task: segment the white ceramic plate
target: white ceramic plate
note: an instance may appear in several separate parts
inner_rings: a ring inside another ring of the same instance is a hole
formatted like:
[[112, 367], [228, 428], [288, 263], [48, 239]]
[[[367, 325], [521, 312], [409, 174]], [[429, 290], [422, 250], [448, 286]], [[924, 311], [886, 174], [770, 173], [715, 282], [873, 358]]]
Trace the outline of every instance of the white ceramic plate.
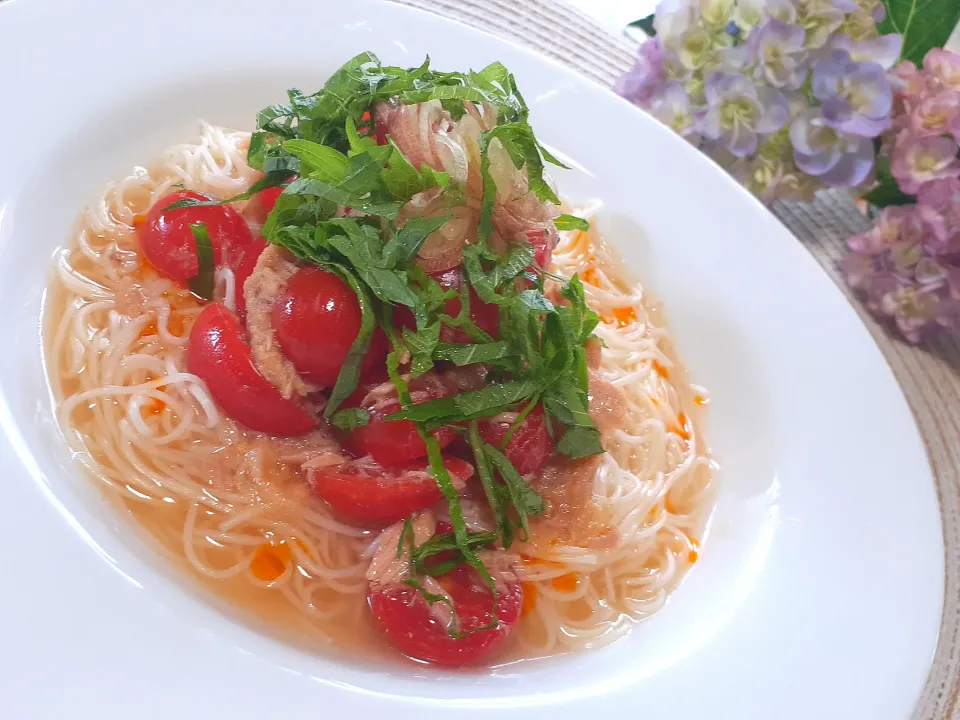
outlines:
[[[609, 92], [533, 54], [457, 25], [391, 4], [222, 0], [129, 3], [118, 0], [14, 0], [0, 5], [0, 119], [4, 148], [0, 180], [0, 466], [3, 470], [0, 520], [4, 541], [0, 603], [0, 715], [11, 718], [90, 716], [117, 718], [324, 716], [345, 712], [362, 719], [384, 711], [419, 718], [466, 716], [531, 717], [531, 709], [549, 708], [551, 717], [644, 715], [653, 718], [905, 718], [919, 695], [935, 645], [943, 590], [943, 549], [934, 485], [917, 430], [894, 378], [854, 311], [796, 240], [767, 212], [695, 150]], [[55, 429], [39, 352], [38, 321], [54, 248], [67, 240], [75, 215], [105, 182], [156, 156], [165, 146], [195, 138], [198, 119], [249, 128], [259, 107], [282, 99], [286, 87], [317, 88], [342, 61], [366, 48], [395, 64], [416, 65], [428, 51], [438, 68], [463, 69], [501, 60], [516, 73], [539, 135], [578, 166], [557, 178], [569, 197], [605, 199], [600, 221], [636, 274], [664, 299], [682, 353], [699, 381], [713, 391], [709, 432], [722, 467], [722, 490], [701, 560], [663, 611], [608, 649], [477, 675], [341, 663], [292, 650], [216, 608], [141, 542], [74, 467]]]

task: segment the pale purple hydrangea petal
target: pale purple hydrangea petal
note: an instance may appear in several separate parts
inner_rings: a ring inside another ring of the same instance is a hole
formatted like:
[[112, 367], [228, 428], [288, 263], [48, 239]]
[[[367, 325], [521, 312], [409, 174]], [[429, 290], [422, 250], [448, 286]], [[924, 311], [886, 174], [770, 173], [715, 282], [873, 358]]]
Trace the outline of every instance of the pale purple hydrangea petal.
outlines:
[[731, 153], [738, 157], [745, 157], [752, 154], [756, 151], [758, 144], [758, 137], [756, 132], [747, 126], [742, 124], [735, 125], [726, 135], [727, 146]]
[[681, 84], [676, 82], [666, 84], [650, 106], [650, 113], [677, 133], [693, 142], [697, 141], [698, 137], [695, 131], [695, 115], [689, 97]]
[[737, 24], [743, 29], [748, 32], [768, 18], [775, 18], [783, 22], [792, 23], [796, 20], [797, 14], [795, 3], [790, 0], [738, 0], [735, 12]]
[[752, 60], [761, 76], [774, 87], [796, 89], [802, 86], [806, 79], [808, 50], [804, 46], [805, 34], [804, 29], [772, 18], [766, 20], [751, 32], [747, 40], [747, 49]]
[[654, 28], [656, 32], [656, 36], [666, 47], [677, 47], [683, 34], [689, 29], [695, 26], [698, 13], [698, 0], [663, 0], [657, 5], [654, 20]]
[[790, 137], [794, 150], [794, 161], [801, 170], [810, 175], [819, 176], [831, 169], [839, 160], [841, 153], [835, 130], [823, 124], [819, 110], [810, 108], [791, 122]]
[[664, 51], [658, 39], [652, 38], [641, 45], [634, 67], [620, 78], [615, 88], [616, 92], [632, 102], [642, 105], [649, 103], [654, 94], [660, 90], [664, 82]]
[[887, 34], [857, 42], [845, 35], [835, 35], [831, 42], [831, 47], [846, 51], [853, 61], [860, 63], [869, 62], [878, 64], [885, 70], [892, 68], [899, 58], [902, 46], [902, 36], [898, 34]]
[[830, 187], [839, 188], [853, 188], [858, 186], [866, 180], [870, 173], [874, 163], [875, 156], [872, 142], [867, 138], [856, 136], [845, 136], [840, 138], [841, 156], [837, 163], [830, 169], [821, 175], [820, 179]]
[[[825, 0], [806, 0], [803, 4], [798, 3], [798, 18], [797, 23], [806, 29], [806, 43], [809, 48], [819, 49], [823, 47], [844, 22], [846, 11], [839, 8], [836, 3]], [[838, 3], [845, 6], [847, 3]]]
[[827, 52], [813, 67], [812, 89], [815, 97], [820, 100], [824, 118], [828, 124], [840, 131], [865, 137], [875, 137], [890, 126], [890, 113], [893, 101], [892, 88], [884, 70], [877, 63], [856, 63], [846, 50], [834, 49]]
[[858, 6], [855, 0], [831, 0], [828, 4], [837, 10], [845, 14], [851, 13], [858, 9]]
[[701, 124], [702, 134], [711, 140], [718, 141], [737, 157], [745, 157], [755, 152], [758, 144], [758, 132], [773, 132], [785, 124], [790, 114], [785, 98], [773, 88], [764, 88], [760, 93], [751, 80], [741, 75], [719, 72], [713, 74], [706, 83], [705, 92], [708, 108]]
[[767, 134], [775, 132], [786, 125], [790, 118], [790, 109], [787, 100], [782, 93], [772, 87], [762, 86], [757, 89], [757, 97], [762, 109], [762, 114], [757, 118], [756, 131], [762, 134]]
[[887, 15], [886, 6], [882, 1], [878, 1], [873, 5], [872, 12], [872, 17], [876, 25], [878, 25], [883, 22]]
[[874, 165], [874, 150], [872, 142], [866, 138], [842, 134], [826, 124], [820, 110], [811, 108], [794, 119], [790, 127], [790, 137], [793, 148], [793, 157], [797, 167], [809, 175], [817, 177], [826, 185], [845, 188], [854, 187], [865, 181]]

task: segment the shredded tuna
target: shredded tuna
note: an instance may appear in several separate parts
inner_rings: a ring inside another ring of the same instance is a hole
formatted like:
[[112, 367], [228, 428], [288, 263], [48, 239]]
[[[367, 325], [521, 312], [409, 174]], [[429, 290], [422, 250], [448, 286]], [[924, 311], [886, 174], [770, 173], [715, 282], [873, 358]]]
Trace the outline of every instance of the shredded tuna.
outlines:
[[543, 498], [546, 506], [544, 514], [532, 520], [532, 530], [538, 543], [554, 540], [573, 545], [603, 549], [616, 545], [617, 531], [595, 501], [594, 487], [597, 473], [601, 463], [598, 455], [581, 460], [547, 465], [540, 477], [532, 481], [532, 485]]
[[271, 440], [275, 452], [279, 461], [294, 465], [302, 465], [307, 463], [318, 456], [326, 454], [339, 454], [340, 446], [330, 432], [326, 429], [321, 427], [314, 430], [307, 434], [302, 436], [282, 438], [278, 437]]
[[247, 327], [253, 359], [260, 373], [286, 397], [303, 396], [320, 389], [302, 380], [293, 365], [282, 353], [274, 335], [271, 317], [275, 299], [298, 268], [289, 253], [275, 246], [269, 246], [261, 254], [253, 272], [245, 282], [243, 290], [245, 296], [247, 316]]
[[[400, 540], [403, 532], [404, 522], [399, 522], [385, 528], [375, 542], [375, 548], [366, 575], [367, 580], [371, 583], [387, 584], [400, 582], [410, 575], [410, 546], [408, 541], [400, 548]], [[422, 545], [435, 534], [436, 524], [433, 512], [425, 511], [413, 519], [412, 524], [414, 545]]]
[[520, 558], [518, 554], [501, 549], [482, 549], [477, 551], [477, 556], [487, 568], [493, 578], [498, 592], [505, 592], [509, 584], [515, 584], [517, 580], [516, 568], [520, 565]]
[[602, 360], [602, 351], [603, 343], [596, 337], [592, 337], [585, 343], [586, 358], [588, 369], [595, 370], [599, 368]]
[[305, 462], [301, 465], [301, 469], [308, 471], [342, 464], [348, 459], [341, 454], [334, 452], [325, 452], [315, 456]]
[[591, 417], [602, 432], [615, 428], [622, 427], [627, 407], [626, 399], [622, 390], [603, 378], [597, 370], [589, 370], [589, 412]]

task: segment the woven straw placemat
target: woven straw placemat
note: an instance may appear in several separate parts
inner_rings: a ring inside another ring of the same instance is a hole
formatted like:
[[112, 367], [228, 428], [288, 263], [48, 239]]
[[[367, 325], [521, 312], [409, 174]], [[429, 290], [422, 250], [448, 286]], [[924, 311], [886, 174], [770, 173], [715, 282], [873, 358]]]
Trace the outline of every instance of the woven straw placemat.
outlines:
[[[846, 238], [870, 226], [867, 220], [844, 194], [830, 193], [811, 205], [778, 203], [774, 213], [806, 247], [853, 302], [896, 375], [912, 409], [925, 442], [937, 481], [944, 531], [946, 576], [944, 609], [939, 642], [927, 683], [913, 717], [917, 720], [960, 720], [958, 701], [960, 690], [960, 540], [960, 371], [960, 343], [948, 337], [917, 348], [889, 336], [851, 296], [836, 267], [843, 255]], [[552, 0], [394, 0], [400, 3], [427, 10], [530, 47], [609, 88], [631, 64], [635, 48], [624, 38], [617, 38], [571, 7]]]

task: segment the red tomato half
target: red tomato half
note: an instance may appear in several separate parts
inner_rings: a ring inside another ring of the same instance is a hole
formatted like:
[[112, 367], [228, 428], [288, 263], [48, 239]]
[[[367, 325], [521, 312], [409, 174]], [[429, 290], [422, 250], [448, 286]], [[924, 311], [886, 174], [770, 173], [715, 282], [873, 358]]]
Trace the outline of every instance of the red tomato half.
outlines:
[[268, 244], [258, 235], [244, 252], [242, 258], [234, 270], [235, 292], [235, 302], [238, 315], [242, 318], [245, 316], [245, 304], [244, 285], [246, 280], [253, 272], [260, 256]]
[[[387, 526], [431, 507], [442, 499], [442, 494], [425, 461], [400, 467], [386, 468], [368, 458], [357, 460], [350, 460], [340, 464], [308, 470], [308, 478], [313, 491], [327, 502], [336, 512], [357, 523], [373, 526]], [[455, 480], [465, 481], [473, 475], [473, 468], [469, 463], [454, 457], [444, 457], [444, 465]]]
[[[470, 317], [476, 325], [493, 337], [497, 337], [499, 324], [499, 309], [497, 305], [482, 302], [471, 286], [470, 291]], [[454, 268], [436, 273], [431, 273], [431, 277], [444, 289], [454, 288], [459, 290], [461, 282], [460, 268]], [[440, 341], [445, 342], [470, 343], [474, 342], [466, 333], [459, 329], [444, 326], [441, 331]], [[412, 312], [407, 307], [399, 306], [395, 309], [396, 326], [414, 329], [416, 325]], [[444, 311], [448, 316], [455, 317], [461, 312], [461, 302], [458, 297], [445, 302]]]
[[529, 230], [525, 232], [526, 240], [534, 247], [534, 261], [538, 269], [547, 270], [552, 260], [552, 253], [557, 241], [556, 231], [551, 231], [540, 229], [535, 230]]
[[[548, 432], [543, 408], [538, 403], [527, 416], [510, 439], [504, 453], [521, 475], [540, 472], [554, 449], [554, 442]], [[512, 422], [488, 421], [481, 422], [480, 433], [485, 441], [499, 449], [504, 438], [512, 425]]]
[[304, 434], [316, 426], [316, 420], [303, 408], [294, 401], [284, 398], [277, 389], [261, 375], [254, 364], [239, 321], [236, 316], [220, 303], [211, 303], [199, 314], [190, 334], [187, 359], [189, 370], [204, 380], [214, 399], [228, 416], [254, 430], [281, 436]]
[[483, 662], [502, 644], [518, 621], [523, 600], [523, 590], [519, 583], [511, 582], [497, 595], [496, 608], [499, 625], [493, 629], [476, 630], [490, 623], [492, 617], [493, 597], [490, 591], [466, 565], [461, 565], [452, 572], [439, 578], [439, 582], [450, 595], [460, 624], [460, 630], [469, 633], [462, 637], [451, 637], [446, 627], [432, 615], [427, 602], [417, 590], [404, 584], [371, 587], [367, 596], [375, 620], [389, 641], [399, 650], [410, 657], [448, 667], [471, 665]]
[[211, 240], [216, 265], [225, 265], [234, 267], [239, 263], [246, 248], [253, 240], [252, 233], [241, 215], [234, 209], [226, 205], [191, 207], [165, 211], [166, 207], [182, 199], [211, 200], [215, 198], [199, 193], [190, 191], [177, 191], [158, 200], [147, 214], [145, 222], [139, 231], [139, 240], [145, 256], [161, 275], [183, 283], [197, 274], [199, 267], [196, 250], [196, 240], [190, 228], [191, 224], [204, 223]]
[[[386, 466], [401, 466], [427, 455], [426, 445], [419, 435], [413, 422], [409, 420], [390, 421], [383, 419], [401, 409], [395, 393], [390, 398], [365, 407], [370, 413], [370, 423], [353, 431], [344, 439], [344, 446], [357, 457], [370, 455], [379, 463]], [[410, 388], [415, 403], [436, 399], [450, 393], [438, 382], [429, 382], [428, 376], [411, 381]], [[447, 447], [457, 436], [452, 428], [440, 428], [433, 432], [441, 448]]]
[[[323, 387], [333, 387], [350, 347], [358, 335], [361, 324], [361, 310], [355, 294], [348, 284], [334, 274], [315, 267], [306, 267], [297, 271], [278, 295], [273, 308], [272, 323], [282, 351], [303, 378]], [[366, 376], [384, 368], [388, 342], [382, 331], [377, 327], [363, 362], [362, 375]]]
[[262, 226], [276, 203], [277, 199], [285, 188], [281, 186], [264, 189], [249, 199], [243, 211], [243, 215], [252, 222]]

